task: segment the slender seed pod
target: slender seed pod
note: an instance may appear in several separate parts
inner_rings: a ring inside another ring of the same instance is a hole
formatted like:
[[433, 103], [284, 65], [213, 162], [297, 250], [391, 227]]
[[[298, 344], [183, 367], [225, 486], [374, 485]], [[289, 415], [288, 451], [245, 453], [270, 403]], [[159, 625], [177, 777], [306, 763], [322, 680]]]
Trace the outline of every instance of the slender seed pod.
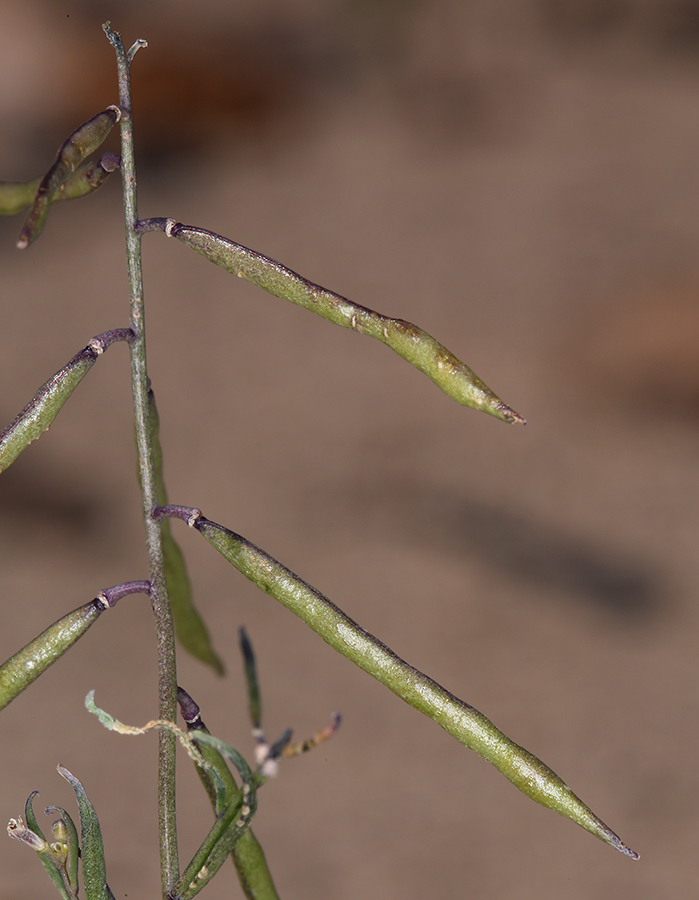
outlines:
[[93, 338], [87, 346], [77, 354], [60, 370], [42, 386], [30, 402], [0, 434], [0, 473], [8, 468], [29, 444], [40, 437], [51, 425], [61, 408], [104, 350], [114, 341], [123, 340], [129, 341], [133, 339], [133, 332], [129, 329], [116, 329]]
[[[103, 184], [110, 174], [120, 167], [120, 157], [108, 152], [98, 161], [89, 161], [80, 166], [56, 192], [52, 202], [78, 199], [95, 191]], [[42, 180], [40, 177], [26, 182], [0, 182], [0, 215], [12, 216], [32, 205]]]
[[50, 426], [60, 409], [95, 362], [99, 354], [96, 349], [88, 346], [73, 357], [65, 366], [43, 385], [32, 400], [0, 434], [0, 472], [4, 471], [30, 443], [40, 437]]
[[31, 209], [21, 231], [17, 244], [19, 249], [25, 249], [38, 237], [44, 226], [49, 209], [62, 185], [69, 179], [84, 160], [102, 144], [115, 124], [120, 120], [121, 114], [119, 107], [111, 106], [84, 123], [70, 135], [59, 149], [56, 160], [39, 184]]
[[121, 597], [135, 593], [149, 593], [149, 581], [138, 581], [123, 584], [102, 591], [96, 598], [61, 618], [0, 666], [0, 710], [4, 708], [75, 644], [95, 622], [105, 609], [112, 607]]
[[490, 762], [521, 791], [535, 801], [569, 818], [603, 841], [634, 859], [639, 857], [569, 789], [560, 777], [535, 756], [508, 738], [486, 716], [404, 661], [389, 648], [355, 622], [326, 597], [264, 551], [241, 536], [204, 517], [199, 510], [174, 506], [152, 511], [155, 517], [175, 516], [185, 520], [246, 577], [300, 618], [330, 645], [419, 711], [431, 718], [460, 742]]
[[7, 706], [14, 698], [36, 680], [44, 671], [61, 657], [89, 629], [108, 606], [102, 599], [96, 598], [61, 618], [4, 663], [0, 668], [0, 710]]
[[428, 333], [406, 321], [385, 316], [351, 301], [308, 280], [279, 263], [213, 232], [179, 223], [172, 219], [154, 218], [140, 221], [136, 227], [139, 232], [160, 230], [186, 244], [214, 263], [276, 296], [301, 306], [336, 324], [376, 338], [429, 377], [442, 391], [462, 405], [478, 409], [509, 423], [525, 423], [524, 419], [501, 400], [473, 371]]
[[88, 798], [81, 782], [68, 770], [58, 765], [57, 770], [72, 786], [76, 794], [80, 814], [81, 826], [81, 839], [82, 878], [86, 896], [86, 900], [110, 900], [110, 892], [106, 884], [106, 869], [101, 831], [98, 819], [94, 809]]

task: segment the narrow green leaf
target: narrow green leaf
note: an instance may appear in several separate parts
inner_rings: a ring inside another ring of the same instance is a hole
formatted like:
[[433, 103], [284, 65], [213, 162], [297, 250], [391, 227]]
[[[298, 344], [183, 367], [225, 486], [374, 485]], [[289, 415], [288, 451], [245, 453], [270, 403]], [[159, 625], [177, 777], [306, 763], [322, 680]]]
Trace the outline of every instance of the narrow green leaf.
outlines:
[[[199, 708], [192, 699], [182, 688], [178, 688], [178, 700], [188, 733], [197, 744], [204, 758], [219, 773], [220, 783], [225, 787], [222, 802], [208, 771], [197, 765], [197, 771], [210, 799], [216, 815], [220, 815], [233, 799], [238, 791], [238, 786], [223, 756], [215, 747], [197, 741], [198, 732], [209, 733], [201, 718]], [[243, 891], [248, 900], [280, 900], [262, 848], [251, 828], [247, 828], [230, 852]]]
[[225, 809], [219, 816], [199, 849], [173, 889], [172, 896], [180, 900], [190, 900], [200, 892], [218, 872], [228, 856], [248, 831], [257, 807], [257, 794], [255, 776], [244, 757], [234, 748], [223, 741], [211, 735], [205, 730], [199, 728], [195, 740], [198, 745], [212, 748], [223, 757], [233, 763], [241, 776], [242, 786], [233, 796]]
[[508, 423], [525, 423], [523, 417], [506, 405], [473, 371], [428, 333], [406, 321], [385, 316], [351, 301], [308, 280], [279, 263], [213, 232], [179, 223], [172, 219], [154, 218], [138, 222], [137, 231], [160, 230], [186, 244], [217, 265], [279, 297], [302, 307], [336, 324], [376, 338], [429, 377], [442, 391], [462, 405], [478, 409]]
[[[171, 604], [176, 636], [182, 647], [194, 657], [210, 667], [219, 675], [223, 675], [225, 670], [221, 660], [214, 650], [207, 628], [194, 603], [191, 582], [189, 578], [184, 557], [181, 550], [172, 535], [170, 524], [166, 519], [162, 524], [162, 545], [168, 592]], [[159, 437], [159, 417], [152, 389], [149, 393], [149, 409], [157, 494], [159, 505], [167, 505], [167, 492], [165, 486], [162, 449]]]
[[64, 616], [4, 663], [0, 668], [0, 710], [7, 706], [14, 698], [36, 680], [44, 671], [61, 657], [94, 623], [108, 605], [101, 598], [96, 598], [89, 603]]
[[239, 535], [204, 517], [200, 511], [181, 507], [171, 507], [153, 511], [156, 518], [171, 515], [183, 518], [246, 577], [304, 621], [331, 646], [419, 711], [431, 718], [463, 744], [491, 763], [522, 792], [537, 802], [569, 818], [600, 839], [634, 859], [639, 857], [569, 789], [563, 780], [539, 759], [509, 739], [486, 716], [404, 661], [389, 648], [350, 618], [326, 597], [264, 551]]
[[260, 730], [262, 717], [261, 708], [261, 700], [254, 652], [245, 628], [239, 628], [239, 640], [244, 662], [244, 670], [247, 686], [249, 711], [254, 732]]
[[106, 884], [106, 867], [104, 857], [104, 850], [100, 826], [96, 813], [88, 798], [81, 782], [68, 770], [61, 766], [57, 766], [58, 771], [72, 786], [76, 794], [80, 814], [81, 826], [81, 841], [82, 875], [85, 892], [86, 900], [109, 900], [109, 890]]

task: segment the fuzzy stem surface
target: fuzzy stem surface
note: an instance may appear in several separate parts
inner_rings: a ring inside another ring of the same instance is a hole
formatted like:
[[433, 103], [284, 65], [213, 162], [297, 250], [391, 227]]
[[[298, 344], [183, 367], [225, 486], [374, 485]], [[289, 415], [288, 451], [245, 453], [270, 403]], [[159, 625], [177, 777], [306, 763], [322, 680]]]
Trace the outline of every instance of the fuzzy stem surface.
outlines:
[[[140, 237], [134, 227], [137, 220], [137, 191], [130, 82], [130, 66], [137, 50], [147, 44], [143, 40], [136, 41], [129, 51], [125, 51], [120, 34], [105, 23], [104, 30], [117, 55], [119, 86], [123, 195], [125, 222], [127, 263], [130, 298], [130, 325], [135, 336], [130, 346], [136, 438], [153, 612], [156, 626], [159, 681], [159, 719], [173, 721], [177, 716], [177, 684], [174, 627], [166, 585], [160, 526], [149, 513], [157, 503], [156, 480], [149, 414], [145, 319]], [[179, 877], [175, 796], [175, 760], [176, 738], [166, 730], [159, 733], [158, 803], [162, 892], [165, 898]]]

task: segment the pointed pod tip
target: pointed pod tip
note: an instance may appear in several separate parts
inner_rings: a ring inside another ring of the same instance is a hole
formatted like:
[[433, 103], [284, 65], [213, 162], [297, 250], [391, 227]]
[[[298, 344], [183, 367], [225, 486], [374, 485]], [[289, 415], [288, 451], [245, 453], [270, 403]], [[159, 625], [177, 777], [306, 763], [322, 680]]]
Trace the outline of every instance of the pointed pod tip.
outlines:
[[615, 845], [619, 851], [628, 856], [632, 859], [636, 860], [640, 859], [640, 854], [634, 851], [629, 847], [619, 840]]
[[619, 838], [617, 834], [610, 829], [604, 823], [598, 822], [599, 828], [591, 829], [592, 833], [611, 846], [632, 859], [637, 860], [640, 858], [640, 854], [636, 852], [629, 847]]
[[502, 420], [509, 424], [519, 424], [526, 425], [527, 423], [526, 419], [514, 410], [500, 401], [495, 408], [495, 411], [492, 413]]
[[516, 412], [508, 407], [505, 412], [505, 415], [508, 422], [512, 424], [517, 424], [526, 425], [527, 423], [526, 419]]

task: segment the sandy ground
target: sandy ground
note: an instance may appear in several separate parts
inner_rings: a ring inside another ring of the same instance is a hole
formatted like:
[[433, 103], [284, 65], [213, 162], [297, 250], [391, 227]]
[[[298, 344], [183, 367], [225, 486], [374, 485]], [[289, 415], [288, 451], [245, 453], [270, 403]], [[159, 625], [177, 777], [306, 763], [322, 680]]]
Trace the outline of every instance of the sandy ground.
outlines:
[[[522, 429], [459, 407], [378, 343], [344, 331], [241, 283], [158, 234], [144, 238], [150, 367], [161, 415], [170, 495], [244, 534], [313, 583], [402, 656], [491, 717], [511, 737], [545, 760], [643, 858], [635, 863], [521, 795], [492, 768], [348, 663], [177, 524], [199, 601], [229, 671], [222, 680], [182, 655], [178, 679], [201, 702], [209, 728], [247, 753], [252, 751], [235, 633], [246, 624], [258, 651], [267, 731], [310, 735], [340, 709], [345, 721], [334, 741], [287, 765], [264, 789], [255, 825], [284, 898], [334, 898], [688, 898], [697, 892], [697, 645], [699, 385], [699, 212], [699, 3], [392, 2], [206, 3], [109, 4], [25, 0], [0, 7], [0, 162], [4, 179], [30, 178], [44, 169], [67, 132], [116, 98], [111, 51], [98, 27], [109, 16], [128, 41], [143, 35], [151, 44], [134, 62], [142, 215], [165, 215], [221, 232], [368, 306], [418, 323], [448, 345], [529, 421]], [[135, 473], [126, 352], [116, 345], [101, 359], [45, 437], [3, 474], [0, 490], [0, 552], [4, 610], [0, 656], [7, 657], [55, 619], [107, 586], [146, 575]], [[154, 789], [155, 737], [121, 738], [102, 730], [81, 708], [88, 689], [117, 717], [139, 725], [156, 711], [154, 634], [143, 598], [133, 596], [102, 618], [80, 644], [4, 712], [0, 734], [0, 810], [6, 819], [21, 812], [27, 793], [39, 788], [42, 802], [73, 808], [72, 793], [53, 768], [61, 762], [82, 779], [101, 817], [115, 897], [155, 897], [159, 891]], [[100, 331], [127, 324], [122, 228], [117, 182], [82, 203], [55, 208], [40, 242], [21, 254], [14, 249], [19, 220], [0, 221], [0, 417], [9, 422], [39, 385]], [[0, 898], [27, 900], [53, 891], [40, 867], [19, 844], [0, 840]], [[181, 853], [185, 862], [208, 826], [207, 803], [185, 757], [180, 763]], [[208, 890], [211, 897], [240, 896], [231, 867]]]

